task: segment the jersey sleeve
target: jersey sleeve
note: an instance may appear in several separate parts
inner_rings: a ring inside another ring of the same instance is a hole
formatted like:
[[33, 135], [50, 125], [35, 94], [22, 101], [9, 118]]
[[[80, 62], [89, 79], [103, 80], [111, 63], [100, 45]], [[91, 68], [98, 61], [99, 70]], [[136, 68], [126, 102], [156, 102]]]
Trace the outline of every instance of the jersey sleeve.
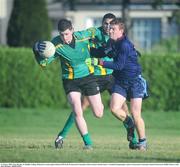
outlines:
[[115, 70], [122, 70], [124, 68], [127, 58], [129, 54], [129, 47], [126, 43], [121, 47], [122, 48], [117, 51], [116, 60], [112, 62], [110, 61], [104, 61], [103, 67], [108, 68]]
[[76, 37], [79, 39], [89, 39], [87, 40], [92, 39], [96, 37], [97, 37], [97, 38], [101, 36], [101, 32], [98, 28], [92, 27], [85, 30], [81, 31], [79, 31], [75, 32]]
[[46, 58], [42, 56], [36, 51], [35, 51], [33, 47], [33, 53], [34, 51], [35, 58], [38, 64], [43, 67], [47, 66], [49, 64], [56, 59], [57, 56], [58, 58], [58, 54], [55, 52], [56, 53], [48, 58]]

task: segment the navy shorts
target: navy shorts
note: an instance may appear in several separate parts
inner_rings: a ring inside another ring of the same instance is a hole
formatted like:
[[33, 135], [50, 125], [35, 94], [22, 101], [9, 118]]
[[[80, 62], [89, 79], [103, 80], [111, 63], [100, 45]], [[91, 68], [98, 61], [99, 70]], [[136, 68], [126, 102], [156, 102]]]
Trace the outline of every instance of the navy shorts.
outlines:
[[148, 97], [149, 96], [148, 93], [148, 87], [147, 82], [140, 74], [138, 77], [133, 79], [128, 80], [124, 80], [118, 81], [120, 80], [115, 80], [115, 83], [113, 87], [112, 93], [117, 93], [123, 96], [128, 100], [130, 100], [132, 98], [140, 98], [144, 99]]

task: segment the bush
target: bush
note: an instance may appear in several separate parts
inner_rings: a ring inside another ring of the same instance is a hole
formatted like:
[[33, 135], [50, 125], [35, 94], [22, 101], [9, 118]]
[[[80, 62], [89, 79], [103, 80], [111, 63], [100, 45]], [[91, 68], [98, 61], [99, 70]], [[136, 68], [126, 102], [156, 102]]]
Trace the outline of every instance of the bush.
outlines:
[[66, 99], [64, 95], [64, 92], [62, 88], [61, 79], [59, 73], [60, 73], [59, 64], [55, 62], [49, 65], [47, 69], [43, 69], [35, 62], [33, 54], [31, 49], [23, 48], [0, 48], [0, 64], [1, 68], [0, 73], [0, 85], [1, 89], [0, 94], [0, 106], [3, 107], [40, 107], [38, 106], [45, 107], [53, 107], [66, 106]]
[[[1, 87], [0, 96], [0, 107], [58, 107], [65, 108], [68, 106], [65, 94], [62, 85], [60, 68], [60, 64], [58, 59], [54, 62], [48, 65], [47, 69], [41, 69], [37, 63], [35, 62], [33, 54], [31, 49], [25, 48], [9, 48], [0, 48], [0, 64], [1, 68], [0, 73], [0, 89]], [[150, 90], [150, 97], [143, 102], [143, 108], [144, 110], [148, 109], [156, 111], [157, 110], [163, 110], [167, 111], [174, 110], [180, 110], [180, 76], [179, 70], [180, 64], [180, 54], [166, 55], [150, 54], [152, 55], [144, 55], [140, 57], [140, 61], [143, 67], [143, 75], [147, 80], [149, 84]], [[109, 96], [107, 93], [103, 93], [103, 101], [105, 102], [105, 106], [108, 107], [109, 101]]]
[[143, 67], [143, 74], [148, 81], [149, 85], [150, 97], [147, 101], [144, 101], [144, 108], [146, 108], [154, 110], [163, 110], [167, 111], [174, 110], [180, 110], [180, 101], [179, 97], [180, 91], [180, 75], [179, 71], [180, 63], [180, 55], [176, 54], [168, 54], [160, 55], [156, 54], [142, 56], [140, 61]]
[[178, 53], [179, 47], [178, 49], [179, 45], [178, 43], [179, 37], [177, 36], [175, 37], [173, 37], [168, 39], [164, 39], [153, 47], [152, 49], [152, 53], [162, 53], [160, 54], [167, 53]]
[[18, 0], [14, 0], [13, 10], [12, 11], [8, 26], [7, 35], [7, 41], [9, 46], [13, 46], [18, 47], [16, 46], [31, 47], [34, 43], [34, 42], [40, 39], [50, 39], [52, 26], [49, 18], [48, 17], [48, 12], [46, 6], [46, 1], [44, 0]]

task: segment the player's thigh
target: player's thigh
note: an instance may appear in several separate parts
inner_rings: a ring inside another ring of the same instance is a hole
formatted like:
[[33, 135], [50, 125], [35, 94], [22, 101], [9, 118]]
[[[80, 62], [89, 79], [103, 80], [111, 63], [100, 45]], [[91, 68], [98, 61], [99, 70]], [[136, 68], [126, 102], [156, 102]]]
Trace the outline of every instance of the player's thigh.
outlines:
[[67, 96], [68, 100], [72, 107], [74, 112], [77, 114], [79, 113], [80, 115], [82, 113], [81, 100], [81, 93], [80, 92], [76, 92], [72, 91], [73, 92], [69, 92]]
[[76, 103], [81, 103], [81, 93], [80, 92], [72, 91], [73, 92], [69, 92], [67, 96], [69, 103], [72, 105]]
[[84, 111], [90, 104], [89, 103], [89, 102], [88, 98], [85, 96], [83, 96], [81, 102], [82, 100], [82, 107]]
[[112, 92], [110, 106], [111, 110], [113, 111], [121, 109], [123, 105], [126, 100], [127, 94], [126, 85], [124, 86], [123, 84], [119, 84], [115, 83], [112, 89]]
[[123, 105], [126, 100], [126, 98], [120, 94], [118, 93], [112, 93], [111, 98], [111, 100], [110, 104], [111, 110], [114, 110], [122, 108]]
[[129, 113], [129, 111], [128, 106], [126, 102], [127, 101], [125, 101], [122, 106], [122, 110], [124, 110], [128, 115]]
[[95, 78], [93, 77], [95, 76], [89, 76], [87, 77], [82, 80], [80, 88], [81, 88], [83, 95], [85, 95], [87, 97], [93, 111], [95, 115], [95, 116], [100, 117], [103, 115], [103, 106], [100, 93], [98, 84], [97, 83]]
[[95, 116], [100, 117], [104, 116], [103, 115], [103, 111], [104, 107], [102, 101], [100, 93], [98, 93], [98, 94], [90, 96], [87, 96], [88, 100], [93, 111], [95, 115]]

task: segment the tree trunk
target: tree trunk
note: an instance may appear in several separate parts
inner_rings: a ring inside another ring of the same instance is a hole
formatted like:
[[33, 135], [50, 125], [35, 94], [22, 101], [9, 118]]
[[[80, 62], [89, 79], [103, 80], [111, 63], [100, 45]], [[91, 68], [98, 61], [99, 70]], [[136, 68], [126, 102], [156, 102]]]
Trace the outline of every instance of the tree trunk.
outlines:
[[127, 36], [129, 33], [129, 31], [131, 27], [131, 20], [129, 14], [129, 6], [130, 0], [123, 0], [122, 5], [122, 19], [125, 25], [126, 31]]

